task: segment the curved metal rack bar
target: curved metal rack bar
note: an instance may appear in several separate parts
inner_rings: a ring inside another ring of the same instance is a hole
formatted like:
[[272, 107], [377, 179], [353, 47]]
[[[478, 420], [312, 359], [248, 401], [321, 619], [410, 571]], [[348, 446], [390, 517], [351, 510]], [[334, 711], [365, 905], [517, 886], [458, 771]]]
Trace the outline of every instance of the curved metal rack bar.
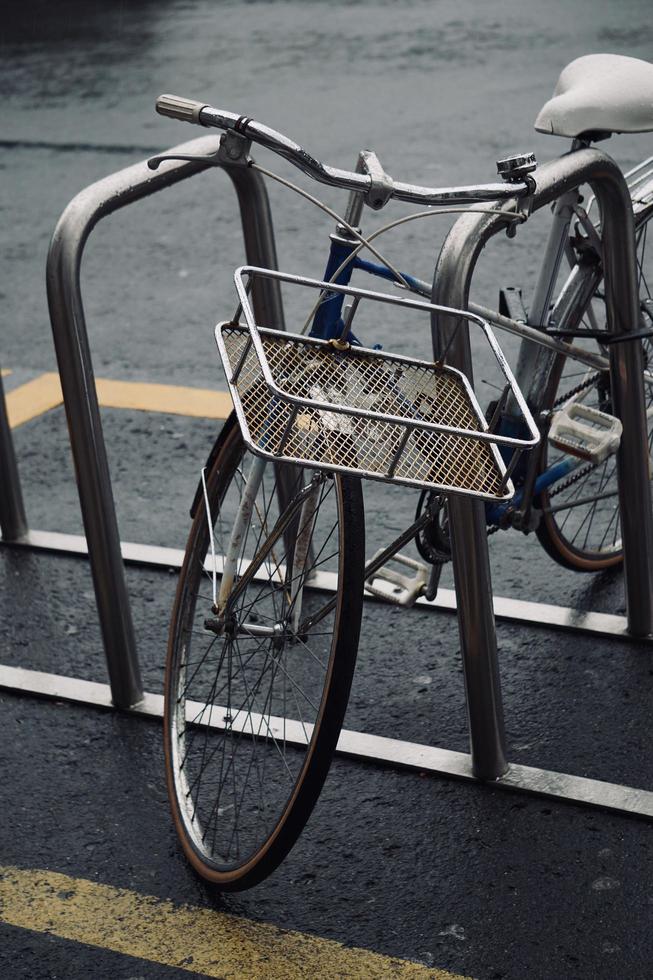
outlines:
[[[200, 160], [166, 162], [154, 173], [144, 161], [113, 174], [86, 188], [69, 203], [56, 226], [49, 249], [46, 274], [49, 307], [87, 542], [114, 703], [121, 708], [131, 707], [143, 697], [129, 600], [126, 587], [108, 463], [100, 419], [80, 285], [80, 261], [90, 233], [100, 219], [128, 205], [207, 169], [212, 164]], [[240, 207], [247, 259], [252, 263], [276, 267], [276, 252], [268, 198], [262, 177], [244, 165], [225, 163], [223, 167], [234, 184]], [[283, 314], [278, 284], [262, 281], [253, 298], [254, 306], [266, 309], [266, 318], [283, 330]], [[170, 153], [216, 154], [220, 137], [205, 136], [174, 148]]]
[[[507, 771], [504, 725], [498, 665], [491, 582], [483, 506], [477, 501], [451, 498], [449, 517], [454, 548], [453, 557], [474, 773], [481, 778], [497, 780]], [[623, 424], [622, 446], [618, 455], [618, 477], [621, 508], [629, 633], [638, 638], [651, 634], [653, 623], [653, 517], [651, 512], [641, 344], [617, 343], [610, 344], [610, 365], [616, 412]], [[638, 327], [638, 298], [635, 271], [635, 240], [630, 196], [624, 176], [611, 158], [596, 149], [582, 149], [539, 167], [532, 175], [535, 185], [531, 210], [538, 210], [579, 185], [589, 183], [598, 199], [603, 222], [603, 259], [609, 332], [625, 338]], [[434, 274], [432, 301], [442, 305], [467, 308], [476, 263], [487, 242], [508, 225], [502, 214], [469, 214], [458, 219], [445, 240]], [[471, 354], [467, 327], [463, 323], [457, 331], [449, 351], [449, 362], [472, 378]], [[435, 356], [460, 325], [458, 318], [433, 313], [433, 341]]]
[[1, 373], [0, 374], [0, 527], [3, 542], [16, 542], [22, 539], [27, 532], [28, 528], [14, 447], [8, 418]]

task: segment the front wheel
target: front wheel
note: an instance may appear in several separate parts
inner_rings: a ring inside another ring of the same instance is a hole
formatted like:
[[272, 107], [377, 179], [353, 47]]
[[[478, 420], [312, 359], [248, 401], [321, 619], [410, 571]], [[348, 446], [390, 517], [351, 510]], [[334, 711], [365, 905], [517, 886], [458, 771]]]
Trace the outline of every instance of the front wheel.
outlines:
[[[165, 752], [167, 783], [174, 821], [185, 853], [197, 872], [224, 890], [240, 890], [254, 885], [275, 869], [293, 845], [309, 817], [325, 779], [343, 721], [354, 670], [362, 612], [364, 565], [364, 521], [360, 480], [285, 467], [293, 482], [289, 504], [279, 507], [278, 466], [268, 463], [251, 509], [251, 517], [239, 543], [234, 594], [252, 561], [257, 568], [220, 625], [216, 625], [212, 547], [206, 510], [211, 514], [216, 569], [220, 573], [253, 457], [246, 450], [232, 414], [221, 448], [206, 479], [208, 507], [201, 503], [192, 524], [171, 620], [165, 683]], [[297, 506], [299, 488], [312, 484], [310, 505]], [[292, 516], [279, 536], [277, 522], [282, 513]]]

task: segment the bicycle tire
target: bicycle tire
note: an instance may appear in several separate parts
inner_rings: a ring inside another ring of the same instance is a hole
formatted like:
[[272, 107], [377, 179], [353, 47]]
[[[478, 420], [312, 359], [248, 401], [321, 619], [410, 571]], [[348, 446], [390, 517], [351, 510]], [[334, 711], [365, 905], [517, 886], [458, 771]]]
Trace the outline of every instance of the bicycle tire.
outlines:
[[[196, 871], [225, 892], [249, 888], [270, 874], [289, 852], [309, 818], [326, 777], [342, 725], [354, 672], [362, 612], [364, 569], [364, 516], [360, 479], [322, 475], [319, 487], [311, 550], [305, 571], [295, 574], [293, 545], [301, 519], [290, 526], [290, 540], [282, 536], [240, 598], [230, 636], [208, 632], [204, 618], [212, 615], [213, 596], [206, 565], [210, 544], [205, 504], [198, 507], [192, 524], [171, 619], [165, 680], [165, 757], [167, 786], [174, 822], [185, 854]], [[233, 412], [206, 481], [218, 556], [223, 553], [243, 480], [243, 463], [252, 458], [245, 448]], [[246, 561], [264, 544], [279, 511], [276, 483], [275, 467], [268, 464], [239, 556]], [[302, 637], [292, 636], [288, 621], [293, 607], [292, 588], [318, 571], [335, 576], [336, 596], [309, 588], [303, 592], [302, 625], [330, 602], [336, 607]], [[277, 636], [250, 636], [249, 632], [272, 620]], [[292, 744], [295, 735], [306, 744]]]
[[[612, 455], [596, 467], [579, 468], [579, 475], [573, 482], [562, 480], [561, 489], [554, 486], [540, 495], [542, 517], [536, 532], [539, 540], [546, 552], [561, 566], [577, 571], [596, 572], [620, 565], [623, 559], [620, 531], [616, 456]], [[557, 383], [549, 386], [550, 391], [555, 391], [545, 408], [550, 409], [565, 401], [566, 394], [579, 385], [586, 384], [585, 390], [578, 395], [584, 404], [612, 413], [609, 377], [584, 368], [576, 362], [560, 357], [552, 370], [559, 374]], [[651, 312], [644, 312], [643, 300], [650, 300], [653, 287], [653, 242], [647, 247], [647, 226], [652, 214], [647, 212], [636, 224], [639, 293], [643, 319], [647, 328], [653, 326]], [[653, 386], [647, 386], [645, 391], [647, 415], [649, 456], [653, 447]], [[542, 452], [542, 470], [564, 455], [549, 445]], [[653, 344], [649, 338], [642, 341], [644, 364], [647, 369], [653, 369]], [[600, 322], [606, 321], [601, 309], [603, 302], [600, 284], [592, 302], [595, 315]], [[607, 355], [607, 349], [594, 342], [594, 349]]]

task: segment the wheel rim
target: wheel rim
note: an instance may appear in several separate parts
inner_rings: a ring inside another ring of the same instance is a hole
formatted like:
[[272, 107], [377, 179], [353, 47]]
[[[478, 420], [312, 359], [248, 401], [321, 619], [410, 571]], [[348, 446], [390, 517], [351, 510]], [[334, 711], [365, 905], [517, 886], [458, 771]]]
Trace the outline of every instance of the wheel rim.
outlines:
[[[321, 742], [337, 740], [325, 718], [325, 708], [333, 693], [332, 677], [339, 652], [338, 629], [341, 601], [307, 633], [298, 634], [289, 623], [298, 606], [297, 584], [319, 572], [332, 575], [334, 585], [342, 574], [342, 487], [339, 480], [322, 478], [318, 486], [311, 557], [302, 576], [293, 571], [293, 546], [282, 537], [233, 609], [229, 629], [218, 636], [205, 629], [213, 601], [207, 521], [200, 517], [187, 573], [173, 623], [175, 659], [170, 680], [169, 757], [178, 817], [197, 863], [223, 877], [238, 876], [257, 864], [297, 809], [310, 809], [317, 793], [305, 775], [327, 769], [314, 759]], [[223, 472], [209, 489], [217, 555], [224, 555], [245, 475], [242, 448], [231, 452], [232, 481]], [[256, 499], [252, 520], [238, 557], [248, 564], [274, 526], [279, 512], [273, 466], [268, 466]], [[307, 588], [303, 591], [301, 621], [323, 610], [331, 597]]]

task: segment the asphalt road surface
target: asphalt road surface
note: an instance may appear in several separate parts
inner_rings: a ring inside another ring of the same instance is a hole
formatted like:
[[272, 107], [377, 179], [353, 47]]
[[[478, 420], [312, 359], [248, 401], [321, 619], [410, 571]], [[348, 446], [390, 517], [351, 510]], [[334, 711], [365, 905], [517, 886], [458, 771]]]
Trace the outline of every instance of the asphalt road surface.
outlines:
[[[308, 828], [280, 870], [251, 892], [222, 898], [193, 876], [176, 842], [165, 798], [160, 724], [131, 716], [1, 692], [0, 889], [0, 973], [9, 978], [106, 978], [344, 976], [438, 975], [437, 970], [483, 979], [650, 978], [652, 971], [652, 827], [642, 820], [407, 771], [337, 759]], [[49, 237], [67, 201], [94, 180], [192, 136], [190, 128], [154, 115], [155, 96], [166, 90], [247, 114], [291, 135], [321, 159], [350, 169], [360, 146], [373, 146], [393, 176], [427, 184], [493, 180], [494, 160], [516, 147], [533, 148], [541, 160], [565, 150], [564, 141], [534, 135], [531, 123], [565, 64], [584, 52], [609, 51], [650, 59], [653, 45], [649, 2], [480, 2], [334, 3], [312, 2], [10, 3], [0, 25], [3, 308], [0, 356], [9, 395], [55, 371], [43, 273]], [[237, 208], [225, 177], [210, 172], [115, 215], [93, 232], [81, 276], [96, 375], [103, 379], [225, 389], [212, 337], [213, 324], [236, 306], [231, 274], [243, 258]], [[510, 761], [645, 788], [653, 787], [650, 721], [653, 669], [650, 644], [499, 623], [498, 636]], [[346, 728], [468, 751], [464, 686], [454, 616], [368, 603]], [[102, 414], [122, 540], [183, 547], [197, 474], [221, 422], [165, 412], [105, 407]], [[106, 683], [106, 672], [89, 568], [85, 560], [4, 549], [0, 551], [1, 663]], [[80, 534], [82, 526], [63, 410], [55, 401], [13, 430], [30, 527]], [[558, 568], [530, 537], [494, 534], [489, 546], [496, 594], [624, 615], [623, 580], [619, 571], [588, 578]], [[146, 690], [159, 693], [175, 573], [129, 567], [127, 575]], [[281, 268], [320, 277], [332, 224], [282, 189], [270, 188]], [[540, 254], [545, 215], [511, 242], [494, 242], [479, 270], [476, 298], [496, 304], [497, 283], [531, 282]], [[393, 233], [387, 253], [427, 279], [445, 228], [426, 222]], [[372, 487], [365, 498], [373, 529], [392, 530], [414, 506], [405, 493]], [[424, 354], [426, 339], [381, 322], [373, 339], [406, 353]], [[603, 144], [625, 167], [652, 153], [646, 135]], [[216, 965], [200, 955], [199, 934], [219, 937]], [[342, 944], [312, 947], [294, 934]], [[284, 163], [274, 161], [277, 172], [297, 177]]]

